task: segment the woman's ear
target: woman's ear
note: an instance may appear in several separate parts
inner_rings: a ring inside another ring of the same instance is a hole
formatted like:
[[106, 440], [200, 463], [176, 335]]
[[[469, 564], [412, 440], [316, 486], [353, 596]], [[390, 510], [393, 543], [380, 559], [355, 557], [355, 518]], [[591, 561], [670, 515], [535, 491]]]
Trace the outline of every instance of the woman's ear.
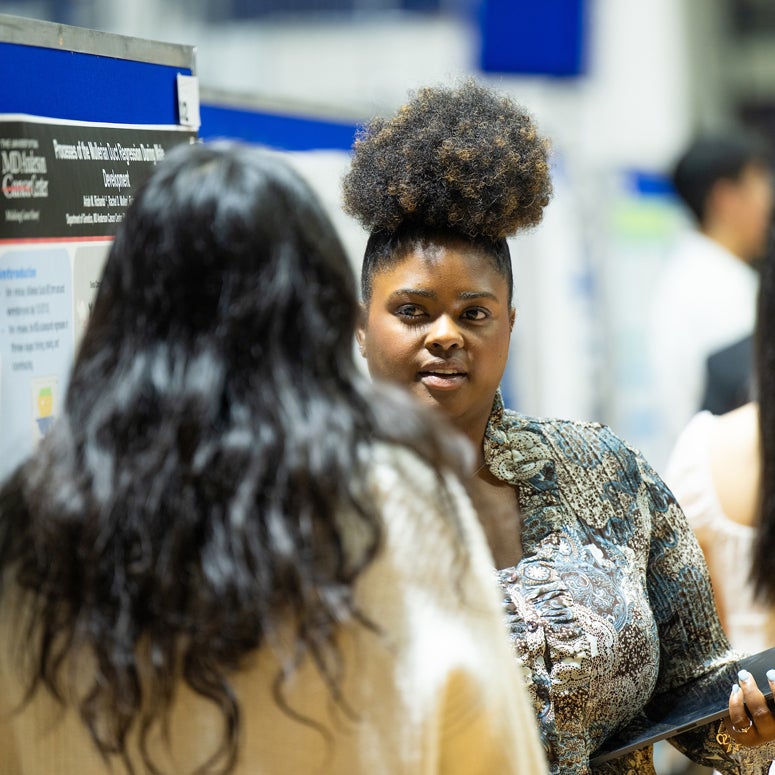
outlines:
[[513, 329], [516, 317], [516, 309], [512, 308], [510, 312], [509, 318], [510, 324], [510, 334], [513, 330]]
[[364, 305], [361, 303], [355, 334], [361, 356], [366, 358], [366, 331], [367, 311]]

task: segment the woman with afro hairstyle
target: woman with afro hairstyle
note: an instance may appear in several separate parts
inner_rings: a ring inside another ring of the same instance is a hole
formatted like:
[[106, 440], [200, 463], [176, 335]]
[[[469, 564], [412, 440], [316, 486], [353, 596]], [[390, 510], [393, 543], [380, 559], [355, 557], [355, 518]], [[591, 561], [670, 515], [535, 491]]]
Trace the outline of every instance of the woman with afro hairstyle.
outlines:
[[[592, 766], [591, 756], [617, 729], [668, 706], [690, 680], [712, 678], [736, 659], [719, 625], [703, 555], [673, 495], [639, 454], [602, 425], [525, 416], [504, 407], [499, 388], [515, 317], [510, 256], [506, 238], [539, 222], [551, 193], [548, 147], [528, 114], [512, 100], [470, 80], [458, 87], [421, 88], [391, 119], [375, 118], [359, 133], [344, 187], [345, 210], [359, 219], [369, 233], [362, 269], [363, 314], [357, 338], [373, 378], [406, 386], [422, 404], [439, 409], [473, 444], [479, 457], [469, 483], [494, 559], [516, 654], [525, 672], [552, 773], [564, 775], [654, 773], [650, 748]], [[730, 714], [723, 731], [727, 745], [717, 742], [718, 723], [683, 734], [673, 742], [696, 761], [726, 773], [759, 772], [775, 752], [775, 722], [753, 680], [742, 680], [730, 696]]]
[[336, 233], [310, 188], [282, 161], [267, 152], [226, 143], [175, 148], [138, 192], [116, 236], [73, 370], [64, 411], [38, 449], [0, 489], [0, 560], [3, 578], [0, 638], [0, 771], [5, 775], [90, 775], [104, 772], [259, 775], [479, 775], [547, 772], [534, 721], [509, 650], [488, 570], [487, 545], [459, 478], [461, 443], [444, 436], [401, 391], [374, 388], [356, 366], [351, 349], [358, 309], [353, 273]]

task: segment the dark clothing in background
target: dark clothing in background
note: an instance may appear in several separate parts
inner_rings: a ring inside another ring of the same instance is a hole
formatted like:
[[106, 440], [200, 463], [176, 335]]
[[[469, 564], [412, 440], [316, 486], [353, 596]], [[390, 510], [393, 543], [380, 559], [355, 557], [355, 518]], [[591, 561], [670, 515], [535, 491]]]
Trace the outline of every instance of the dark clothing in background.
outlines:
[[753, 336], [749, 335], [711, 354], [706, 360], [705, 389], [701, 409], [707, 410], [716, 415], [725, 413], [746, 404], [754, 398], [753, 371]]

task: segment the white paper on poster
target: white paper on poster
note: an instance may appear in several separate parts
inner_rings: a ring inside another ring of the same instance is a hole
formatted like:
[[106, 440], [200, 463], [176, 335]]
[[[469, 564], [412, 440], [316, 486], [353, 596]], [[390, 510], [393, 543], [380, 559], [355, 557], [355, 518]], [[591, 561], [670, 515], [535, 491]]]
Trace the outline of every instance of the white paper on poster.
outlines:
[[201, 122], [200, 116], [199, 89], [198, 78], [195, 76], [190, 76], [178, 73], [177, 80], [178, 117], [181, 125], [195, 129], [199, 129]]
[[74, 346], [76, 351], [87, 325], [100, 282], [102, 271], [110, 245], [106, 243], [75, 244], [73, 255], [73, 326]]
[[[3, 419], [2, 437], [4, 449], [31, 449], [49, 430], [60, 409], [62, 377], [68, 373], [73, 354], [72, 305], [72, 285], [69, 259], [65, 249], [51, 246], [41, 246], [34, 249], [5, 250], [0, 255], [0, 358], [3, 364], [0, 391], [0, 415]], [[3, 455], [0, 459], [0, 478], [8, 473], [12, 455]]]

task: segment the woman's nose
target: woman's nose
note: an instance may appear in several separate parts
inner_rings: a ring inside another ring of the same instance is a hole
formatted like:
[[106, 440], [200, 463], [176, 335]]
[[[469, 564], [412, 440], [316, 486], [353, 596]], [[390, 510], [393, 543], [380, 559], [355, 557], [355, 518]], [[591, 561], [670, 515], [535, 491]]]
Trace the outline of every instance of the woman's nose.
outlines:
[[438, 317], [429, 329], [426, 339], [426, 347], [429, 349], [441, 350], [458, 349], [463, 347], [464, 341], [460, 331], [454, 320], [450, 316], [445, 314]]

